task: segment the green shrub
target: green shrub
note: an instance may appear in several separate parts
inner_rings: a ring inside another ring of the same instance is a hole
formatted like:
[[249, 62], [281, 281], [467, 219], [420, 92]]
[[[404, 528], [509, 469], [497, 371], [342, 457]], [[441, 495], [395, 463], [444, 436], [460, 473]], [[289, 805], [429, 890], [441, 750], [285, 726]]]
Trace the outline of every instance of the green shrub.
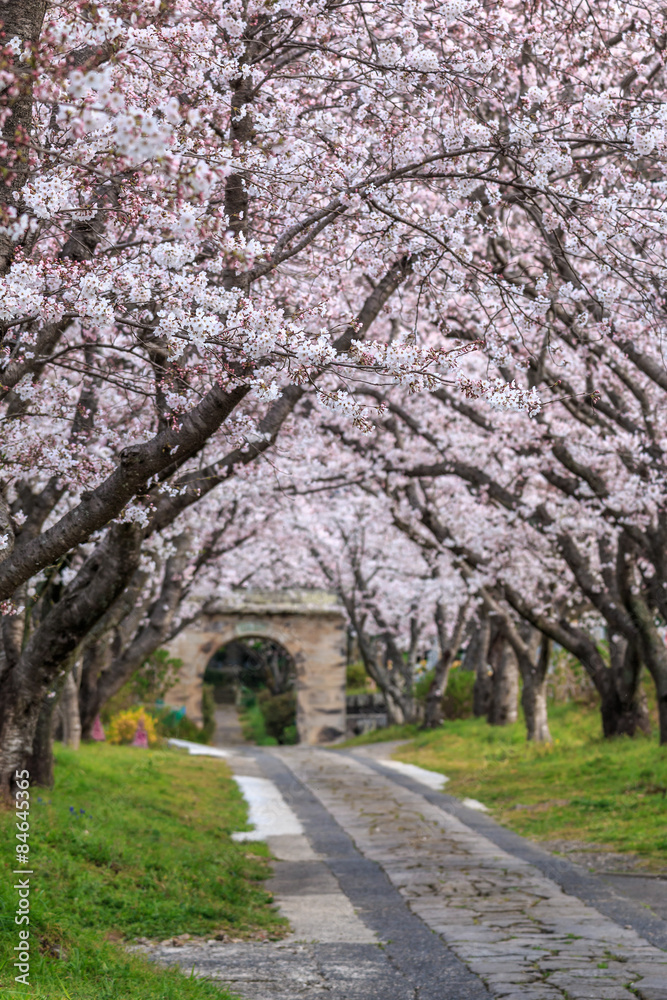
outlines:
[[247, 709], [252, 707], [256, 704], [257, 698], [257, 692], [245, 686], [242, 686], [240, 696], [240, 704], [242, 708]]
[[369, 679], [363, 663], [359, 661], [347, 665], [346, 672], [346, 687], [347, 693], [360, 693], [367, 690]]
[[[294, 742], [290, 738], [296, 730], [296, 693], [292, 690], [279, 695], [273, 695], [267, 690], [258, 692], [257, 703], [264, 718], [267, 735], [276, 739], [279, 743]], [[286, 738], [286, 730], [291, 731]]]
[[299, 742], [297, 726], [294, 724], [285, 727], [283, 734], [282, 743], [286, 745], [295, 745]]
[[[442, 708], [445, 719], [468, 718], [472, 716], [473, 690], [475, 679], [474, 672], [460, 669], [460, 660], [455, 660], [449, 673], [447, 688], [442, 700]], [[425, 703], [436, 670], [432, 669], [420, 676], [415, 685], [415, 697], [420, 703]]]
[[267, 735], [265, 720], [254, 693], [246, 691], [242, 702], [243, 710], [241, 717], [241, 721], [244, 738], [261, 746], [272, 745], [278, 745], [278, 740], [271, 736]]
[[470, 718], [473, 714], [473, 691], [475, 680], [475, 672], [453, 667], [449, 676], [447, 688], [442, 700], [442, 705], [444, 717], [449, 720]]
[[414, 691], [416, 700], [424, 704], [426, 700], [430, 687], [434, 677], [435, 670], [431, 669], [420, 676], [416, 681]]
[[205, 731], [184, 715], [173, 709], [164, 709], [153, 713], [157, 720], [157, 727], [159, 734], [169, 738], [176, 738], [204, 744], [210, 743], [210, 738]]
[[214, 686], [210, 684], [204, 684], [202, 690], [202, 717], [203, 721], [202, 730], [208, 741], [212, 740], [215, 730], [215, 713], [216, 703], [214, 697]]
[[182, 666], [182, 660], [170, 657], [166, 650], [161, 649], [151, 654], [112, 698], [106, 702], [100, 713], [103, 724], [106, 726], [114, 716], [138, 706], [152, 705], [160, 699], [177, 683], [178, 672]]

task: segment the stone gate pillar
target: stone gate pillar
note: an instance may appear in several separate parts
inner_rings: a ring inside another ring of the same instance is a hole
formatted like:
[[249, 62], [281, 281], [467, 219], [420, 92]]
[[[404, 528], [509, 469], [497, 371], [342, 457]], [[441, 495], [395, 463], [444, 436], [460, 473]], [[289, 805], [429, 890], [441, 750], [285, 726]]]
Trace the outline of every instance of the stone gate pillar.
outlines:
[[300, 655], [297, 661], [297, 726], [300, 743], [312, 745], [331, 742], [344, 737], [346, 726], [346, 710], [345, 691], [346, 675], [345, 642], [346, 638], [345, 621], [341, 613], [335, 611], [295, 615], [294, 628], [299, 636]]

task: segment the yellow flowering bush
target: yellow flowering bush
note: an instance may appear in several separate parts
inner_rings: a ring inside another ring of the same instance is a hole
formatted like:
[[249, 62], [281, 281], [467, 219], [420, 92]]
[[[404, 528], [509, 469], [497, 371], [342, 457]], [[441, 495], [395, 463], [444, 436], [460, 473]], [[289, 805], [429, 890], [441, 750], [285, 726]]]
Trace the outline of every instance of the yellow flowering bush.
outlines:
[[112, 744], [131, 744], [135, 736], [138, 724], [142, 720], [146, 731], [149, 746], [154, 746], [161, 742], [155, 727], [155, 720], [142, 706], [118, 712], [111, 720], [107, 729], [107, 741]]

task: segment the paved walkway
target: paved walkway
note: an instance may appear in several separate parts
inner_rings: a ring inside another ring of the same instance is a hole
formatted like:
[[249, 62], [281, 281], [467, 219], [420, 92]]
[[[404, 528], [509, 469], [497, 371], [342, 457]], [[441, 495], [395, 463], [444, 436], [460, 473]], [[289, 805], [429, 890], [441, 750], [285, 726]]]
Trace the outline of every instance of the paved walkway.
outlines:
[[243, 733], [236, 705], [216, 705], [214, 717], [215, 721], [215, 730], [212, 744], [217, 747], [233, 747], [242, 745], [246, 743]]
[[564, 860], [559, 860], [447, 796], [383, 765], [372, 751], [349, 753], [304, 747], [262, 749], [230, 748], [228, 761], [246, 787], [272, 791], [251, 808], [251, 817], [278, 859], [272, 886], [276, 901], [294, 929], [289, 939], [275, 943], [166, 945], [148, 950], [155, 958], [222, 981], [245, 1000], [549, 1000], [667, 1000], [667, 925], [657, 914], [617, 894], [611, 887]]

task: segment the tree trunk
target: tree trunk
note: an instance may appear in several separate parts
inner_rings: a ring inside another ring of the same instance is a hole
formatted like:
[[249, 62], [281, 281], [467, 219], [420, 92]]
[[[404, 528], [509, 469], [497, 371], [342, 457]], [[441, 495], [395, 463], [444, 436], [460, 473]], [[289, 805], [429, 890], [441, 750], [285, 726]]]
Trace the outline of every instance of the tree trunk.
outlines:
[[82, 727], [79, 713], [78, 694], [78, 688], [76, 674], [80, 675], [80, 665], [67, 674], [60, 700], [60, 705], [63, 728], [63, 742], [74, 750], [78, 750], [80, 745]]
[[487, 716], [488, 722], [492, 725], [506, 725], [517, 721], [518, 713], [519, 673], [517, 656], [505, 638], [504, 633], [500, 631], [492, 649], [490, 658], [492, 671], [491, 686], [491, 701]]
[[617, 695], [619, 706], [617, 711], [618, 719], [616, 726], [619, 734], [634, 736], [637, 731], [650, 735], [651, 725], [646, 698], [641, 689], [640, 684], [643, 667], [641, 641], [629, 641], [623, 637], [609, 636], [610, 667], [614, 690]]
[[[2, 757], [12, 755], [18, 762], [15, 769], [28, 769], [31, 785], [52, 787], [54, 779], [53, 754], [53, 724], [60, 693], [58, 689], [42, 692], [40, 699], [36, 687], [31, 686], [29, 678], [21, 677], [18, 671], [12, 671], [4, 688], [8, 711], [3, 712], [3, 728]], [[3, 792], [5, 798], [11, 798], [14, 788], [14, 774], [6, 774]]]
[[355, 626], [357, 632], [360, 652], [367, 673], [375, 682], [385, 701], [387, 712], [387, 720], [389, 725], [400, 725], [417, 721], [415, 714], [416, 702], [410, 691], [406, 692], [402, 689], [403, 678], [399, 669], [395, 668], [392, 661], [389, 669], [389, 659], [386, 666], [381, 663], [376, 641], [372, 640], [360, 627], [358, 622]]
[[190, 542], [190, 535], [184, 531], [175, 541], [175, 551], [166, 562], [161, 587], [146, 616], [143, 604], [131, 606], [126, 616], [116, 623], [113, 640], [109, 634], [103, 635], [83, 653], [82, 688], [80, 698], [80, 708], [84, 737], [89, 738], [95, 718], [109, 699], [115, 695], [148, 658], [162, 645], [170, 631], [182, 594], [184, 569]]
[[491, 681], [491, 671], [488, 660], [491, 637], [491, 626], [488, 616], [480, 612], [479, 628], [472, 634], [464, 659], [463, 668], [475, 671], [475, 680], [473, 692], [473, 713], [475, 717], [483, 717], [488, 714], [491, 697], [492, 686]]
[[529, 639], [523, 639], [523, 645], [516, 650], [522, 683], [521, 701], [525, 720], [528, 741], [539, 742], [551, 742], [552, 740], [548, 724], [547, 707], [547, 677], [551, 651], [551, 640], [546, 636], [540, 636], [539, 632], [528, 625]]
[[387, 703], [388, 719], [392, 717], [394, 724], [417, 724], [420, 720], [421, 711], [414, 694], [414, 664], [416, 657], [416, 645], [417, 637], [414, 633], [414, 620], [411, 624], [411, 648], [406, 660], [397, 645], [393, 634], [387, 630], [383, 637], [385, 648], [385, 675], [388, 680], [385, 690], [385, 697], [390, 697]]
[[382, 692], [384, 697], [387, 710], [387, 721], [389, 725], [401, 725], [407, 722], [406, 714], [399, 700], [390, 689], [386, 689]]
[[547, 677], [551, 648], [551, 641], [544, 635], [540, 640], [539, 650], [532, 662], [525, 657], [519, 657], [519, 664], [523, 685], [521, 698], [527, 733], [527, 740], [545, 743], [552, 741], [548, 724], [547, 707]]
[[639, 732], [649, 734], [651, 728], [646, 699], [640, 692], [636, 692], [631, 698], [623, 698], [616, 688], [612, 687], [608, 695], [601, 700], [601, 709], [603, 728], [603, 734], [607, 737], [619, 736], [623, 735], [632, 737]]
[[69, 669], [65, 678], [55, 689], [48, 691], [42, 701], [38, 716], [29, 760], [26, 766], [30, 774], [30, 780], [33, 785], [51, 788], [54, 783], [54, 760], [53, 751], [55, 719], [59, 708], [63, 724], [63, 741], [78, 750], [81, 730], [78, 708], [78, 693], [73, 671]]
[[633, 691], [623, 690], [611, 669], [606, 669], [596, 685], [600, 698], [600, 705], [603, 735], [607, 738], [619, 736], [634, 736], [637, 731], [650, 731], [650, 722], [645, 699], [642, 699], [637, 685]]
[[498, 624], [498, 634], [491, 651], [494, 669], [494, 686], [500, 689], [500, 701], [493, 707], [488, 720], [497, 725], [516, 720], [516, 697], [514, 689], [519, 673], [523, 682], [521, 699], [529, 741], [550, 742], [551, 736], [548, 727], [546, 685], [551, 649], [551, 639], [525, 620], [520, 627], [507, 612], [492, 591], [485, 587], [481, 591], [487, 612], [493, 615]]
[[425, 707], [424, 724], [425, 728], [435, 728], [441, 725], [443, 720], [442, 702], [447, 686], [452, 658], [449, 650], [441, 655], [436, 665], [434, 675], [427, 695]]
[[31, 784], [49, 788], [54, 784], [53, 731], [55, 712], [58, 702], [57, 692], [48, 692], [43, 699], [37, 720], [32, 746], [32, 751], [27, 766], [30, 776]]
[[[629, 601], [640, 635], [642, 657], [653, 679], [656, 689], [658, 709], [660, 745], [667, 745], [667, 650], [665, 643], [656, 626], [653, 613], [639, 593], [635, 593], [630, 596]], [[638, 696], [639, 678], [637, 674], [631, 707], [636, 715], [641, 713], [641, 704]], [[636, 717], [633, 717], [637, 729]]]
[[644, 714], [638, 699], [632, 703], [624, 703], [612, 685], [601, 699], [601, 714], [603, 735], [608, 738], [619, 736], [634, 736], [636, 732], [644, 727]]
[[99, 680], [102, 674], [110, 665], [112, 657], [110, 637], [108, 635], [87, 647], [84, 652], [81, 665], [81, 681], [78, 694], [79, 712], [81, 723], [81, 734], [83, 739], [90, 739], [92, 727], [101, 707], [100, 702]]
[[492, 672], [487, 662], [481, 659], [478, 663], [473, 691], [473, 713], [474, 717], [480, 718], [488, 716], [492, 700], [493, 692]]
[[442, 604], [437, 602], [435, 618], [440, 649], [440, 655], [428, 693], [425, 706], [424, 727], [429, 728], [434, 728], [442, 724], [443, 719], [442, 700], [446, 691], [451, 665], [461, 641], [468, 604], [460, 608], [456, 623], [451, 637], [447, 636], [445, 624], [444, 611]]
[[524, 682], [522, 692], [522, 704], [526, 726], [528, 741], [543, 743], [551, 743], [552, 739], [548, 724], [547, 701], [547, 681], [544, 677], [541, 682]]

